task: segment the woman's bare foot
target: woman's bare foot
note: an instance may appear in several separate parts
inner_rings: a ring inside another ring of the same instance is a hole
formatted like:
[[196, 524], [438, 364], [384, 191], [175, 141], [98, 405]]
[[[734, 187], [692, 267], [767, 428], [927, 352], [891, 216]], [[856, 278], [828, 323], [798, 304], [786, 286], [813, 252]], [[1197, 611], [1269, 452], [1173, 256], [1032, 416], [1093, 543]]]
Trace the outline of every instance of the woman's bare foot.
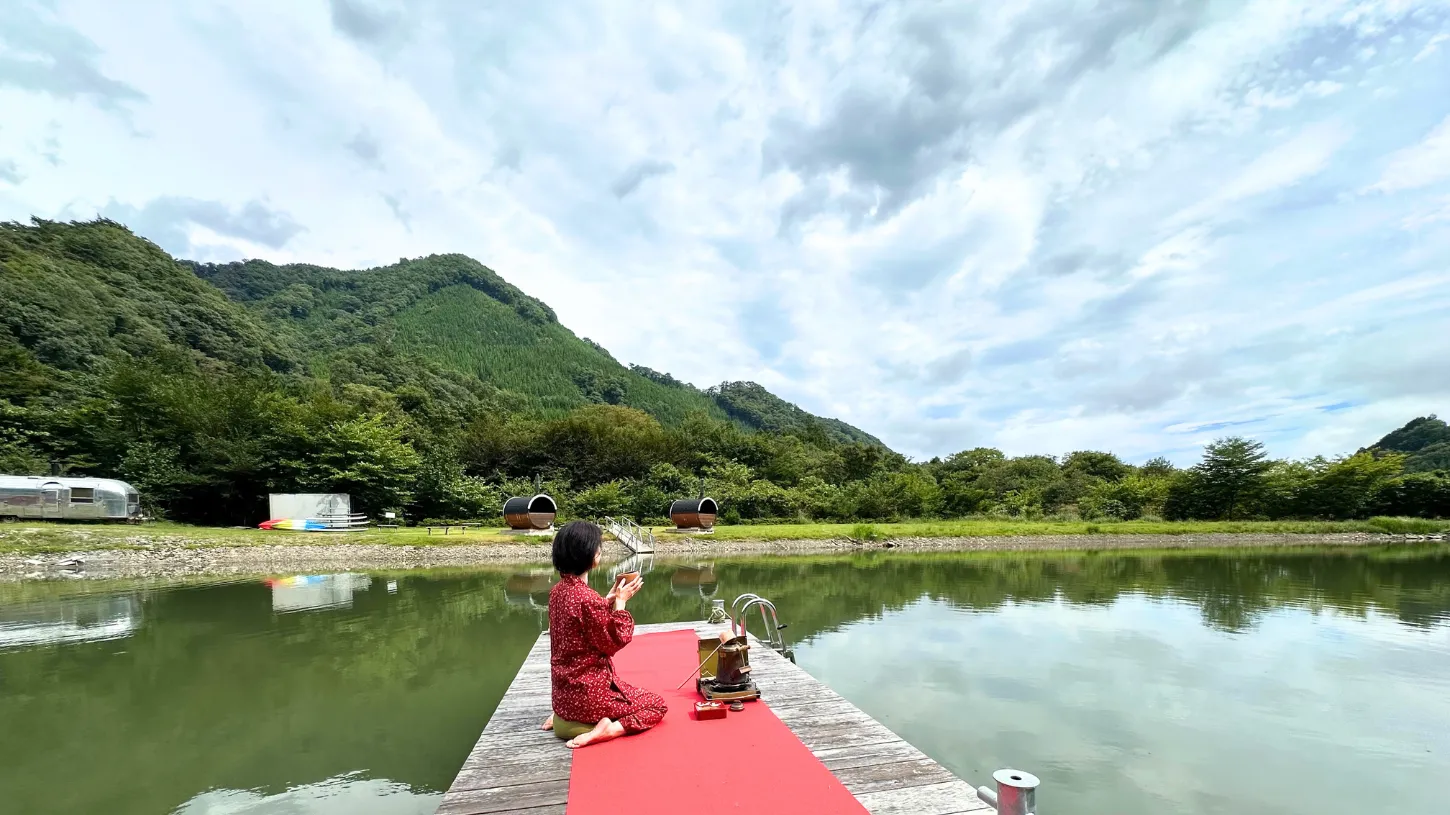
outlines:
[[548, 731], [553, 729], [553, 714], [546, 718], [540, 729], [544, 731]]
[[604, 717], [591, 731], [566, 742], [567, 747], [574, 749], [611, 740], [625, 734], [624, 725]]

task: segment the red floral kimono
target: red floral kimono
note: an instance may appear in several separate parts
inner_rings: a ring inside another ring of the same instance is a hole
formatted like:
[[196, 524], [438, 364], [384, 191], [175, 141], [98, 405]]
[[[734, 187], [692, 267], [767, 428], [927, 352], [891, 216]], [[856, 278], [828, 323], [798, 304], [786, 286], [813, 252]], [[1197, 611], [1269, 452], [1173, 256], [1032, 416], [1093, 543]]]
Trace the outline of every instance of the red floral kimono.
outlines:
[[658, 694], [631, 686], [616, 675], [611, 657], [632, 640], [635, 622], [627, 610], [617, 611], [579, 576], [562, 575], [561, 580], [551, 588], [548, 607], [551, 655], [552, 703], [554, 715], [570, 722], [593, 724], [605, 717], [620, 722], [628, 734], [641, 732], [660, 723], [666, 710], [666, 703]]

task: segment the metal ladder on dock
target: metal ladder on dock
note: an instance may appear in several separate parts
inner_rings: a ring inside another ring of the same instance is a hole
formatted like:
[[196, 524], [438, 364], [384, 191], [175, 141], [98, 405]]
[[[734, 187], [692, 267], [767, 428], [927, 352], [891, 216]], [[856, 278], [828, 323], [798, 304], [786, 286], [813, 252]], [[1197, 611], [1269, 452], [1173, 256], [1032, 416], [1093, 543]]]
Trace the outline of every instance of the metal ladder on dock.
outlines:
[[794, 663], [794, 654], [787, 646], [781, 633], [787, 626], [779, 622], [775, 606], [770, 600], [753, 593], [746, 593], [738, 596], [731, 605], [728, 616], [723, 614], [724, 600], [714, 600], [715, 609], [712, 613], [712, 621], [720, 615], [730, 622], [732, 636], [744, 636], [748, 634], [748, 615], [751, 610], [758, 608], [765, 634], [764, 643]]
[[604, 522], [605, 529], [634, 554], [652, 554], [655, 550], [655, 539], [651, 530], [642, 527], [629, 518], [618, 519], [611, 517], [605, 517]]

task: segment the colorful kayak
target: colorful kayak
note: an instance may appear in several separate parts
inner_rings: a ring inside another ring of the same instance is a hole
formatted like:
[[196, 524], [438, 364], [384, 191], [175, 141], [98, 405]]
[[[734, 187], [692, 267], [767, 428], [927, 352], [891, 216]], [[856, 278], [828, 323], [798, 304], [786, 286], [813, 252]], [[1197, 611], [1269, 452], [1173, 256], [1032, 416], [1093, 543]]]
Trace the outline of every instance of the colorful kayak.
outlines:
[[335, 530], [340, 528], [322, 521], [310, 519], [272, 519], [259, 524], [259, 529], [276, 530], [307, 531], [322, 531]]

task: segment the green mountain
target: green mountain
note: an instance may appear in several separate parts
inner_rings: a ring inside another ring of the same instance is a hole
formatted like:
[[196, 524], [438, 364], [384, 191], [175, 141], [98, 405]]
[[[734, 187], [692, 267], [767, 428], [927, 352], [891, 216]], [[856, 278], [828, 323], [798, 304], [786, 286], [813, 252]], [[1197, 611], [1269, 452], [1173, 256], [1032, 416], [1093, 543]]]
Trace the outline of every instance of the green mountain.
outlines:
[[262, 320], [233, 304], [222, 292], [200, 280], [151, 243], [135, 238], [121, 226], [104, 222], [72, 225], [36, 220], [33, 226], [0, 224], [0, 359], [0, 397], [23, 396], [75, 382], [78, 374], [93, 371], [109, 360], [169, 354], [186, 357], [199, 363], [262, 366], [285, 372], [296, 365], [289, 349], [277, 343]]
[[[178, 262], [115, 222], [0, 224], [0, 472], [43, 473], [53, 461], [72, 472], [121, 477], [138, 487], [147, 509], [181, 521], [219, 524], [258, 523], [273, 492], [346, 491], [361, 512], [401, 509], [408, 520], [493, 518], [505, 497], [541, 488], [558, 498], [564, 517], [626, 516], [659, 522], [670, 500], [702, 489], [721, 502], [727, 522], [768, 519], [858, 521], [967, 516], [1039, 518], [1056, 514], [1092, 519], [1220, 518], [1227, 482], [1240, 518], [1450, 517], [1450, 429], [1436, 417], [1419, 418], [1380, 440], [1376, 450], [1404, 453], [1406, 462], [1367, 454], [1331, 460], [1267, 461], [1252, 441], [1218, 439], [1198, 467], [1178, 471], [1160, 461], [1136, 468], [1103, 451], [1013, 458], [986, 448], [914, 464], [848, 424], [811, 415], [751, 382], [727, 382], [703, 391], [650, 368], [620, 365], [606, 350], [561, 326], [552, 311], [477, 262], [457, 255], [430, 256], [361, 272], [259, 262], [207, 265]], [[1224, 472], [1222, 450], [1244, 450], [1250, 467]]]
[[835, 442], [884, 445], [876, 438], [839, 420], [819, 418], [751, 383], [727, 383], [702, 391], [671, 376], [639, 366], [624, 366], [599, 345], [568, 330], [546, 304], [527, 295], [478, 262], [464, 255], [435, 255], [368, 270], [346, 271], [306, 265], [278, 266], [261, 261], [225, 264], [189, 264], [197, 274], [286, 334], [294, 346], [310, 349], [312, 367], [326, 367], [326, 354], [358, 345], [384, 344], [491, 384], [526, 408], [552, 418], [592, 402], [636, 407], [673, 426], [695, 411], [735, 422], [746, 429], [813, 435]]
[[622, 365], [602, 347], [569, 331], [546, 304], [523, 293], [490, 269], [464, 255], [435, 255], [368, 270], [347, 271], [302, 264], [280, 266], [257, 260], [225, 264], [179, 262], [119, 224], [105, 220], [67, 224], [37, 220], [32, 225], [0, 224], [0, 303], [0, 399], [76, 383], [111, 360], [179, 356], [205, 366], [260, 368], [294, 376], [353, 383], [455, 403], [480, 401], [510, 411], [554, 418], [591, 403], [635, 407], [672, 426], [696, 412], [749, 429], [816, 437], [831, 442], [882, 445], [878, 439], [843, 422], [813, 416], [752, 383], [728, 383], [704, 391], [648, 368]]
[[800, 434], [818, 431], [827, 439], [840, 443], [860, 443], [885, 447], [879, 439], [837, 419], [817, 417], [778, 397], [754, 382], [726, 382], [705, 391], [731, 418], [749, 427], [775, 432]]
[[1370, 451], [1397, 452], [1406, 454], [1404, 471], [1411, 473], [1444, 470], [1450, 471], [1450, 425], [1434, 416], [1415, 418], [1402, 427], [1388, 434], [1371, 446]]

